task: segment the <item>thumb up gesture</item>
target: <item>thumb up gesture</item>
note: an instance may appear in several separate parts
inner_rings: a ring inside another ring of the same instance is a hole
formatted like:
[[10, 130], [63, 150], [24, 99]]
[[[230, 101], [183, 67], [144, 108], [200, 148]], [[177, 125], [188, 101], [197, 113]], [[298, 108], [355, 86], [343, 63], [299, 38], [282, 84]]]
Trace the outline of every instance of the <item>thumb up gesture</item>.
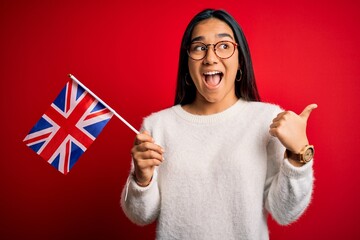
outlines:
[[279, 113], [270, 126], [269, 132], [272, 136], [277, 137], [282, 144], [289, 150], [295, 153], [299, 153], [304, 146], [309, 144], [306, 133], [306, 128], [308, 119], [312, 111], [317, 108], [317, 104], [310, 104], [303, 110], [301, 114], [297, 115], [297, 114], [291, 111], [286, 111]]

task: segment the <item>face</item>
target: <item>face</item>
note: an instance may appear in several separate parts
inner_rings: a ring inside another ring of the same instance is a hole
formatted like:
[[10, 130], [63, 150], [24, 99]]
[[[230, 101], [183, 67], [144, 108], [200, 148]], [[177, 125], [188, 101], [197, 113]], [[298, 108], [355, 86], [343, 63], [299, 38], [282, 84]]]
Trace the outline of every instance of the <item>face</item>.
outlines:
[[[237, 71], [240, 67], [238, 60], [238, 51], [236, 47], [234, 54], [230, 58], [224, 59], [220, 58], [215, 54], [213, 46], [209, 45], [205, 58], [201, 60], [194, 60], [189, 57], [188, 61], [189, 73], [197, 89], [197, 93], [195, 102], [213, 105], [217, 105], [217, 109], [226, 108], [235, 103], [237, 100], [235, 93], [235, 80]], [[235, 38], [232, 29], [224, 22], [215, 18], [209, 18], [198, 23], [193, 30], [191, 38], [191, 42], [201, 42], [207, 45], [208, 44], [214, 44], [220, 41], [228, 41], [235, 42]]]

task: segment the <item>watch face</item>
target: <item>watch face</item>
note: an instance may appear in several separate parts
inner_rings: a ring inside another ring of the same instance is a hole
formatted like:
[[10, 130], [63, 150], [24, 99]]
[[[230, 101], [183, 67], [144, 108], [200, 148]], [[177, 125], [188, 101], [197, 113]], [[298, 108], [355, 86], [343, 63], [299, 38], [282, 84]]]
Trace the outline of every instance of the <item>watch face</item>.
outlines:
[[307, 162], [311, 160], [313, 158], [314, 152], [312, 148], [308, 148], [305, 152], [304, 156], [304, 160]]

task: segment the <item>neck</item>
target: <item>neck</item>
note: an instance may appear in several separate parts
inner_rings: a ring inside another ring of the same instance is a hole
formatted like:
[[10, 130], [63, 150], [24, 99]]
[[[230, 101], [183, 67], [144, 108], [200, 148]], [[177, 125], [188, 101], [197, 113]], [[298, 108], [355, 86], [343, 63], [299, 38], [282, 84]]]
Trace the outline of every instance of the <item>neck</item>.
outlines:
[[235, 97], [230, 99], [224, 100], [220, 102], [210, 102], [204, 99], [196, 98], [196, 99], [193, 103], [183, 106], [183, 109], [192, 114], [199, 115], [209, 115], [218, 113], [223, 111], [227, 109], [237, 102], [238, 98], [235, 96]]

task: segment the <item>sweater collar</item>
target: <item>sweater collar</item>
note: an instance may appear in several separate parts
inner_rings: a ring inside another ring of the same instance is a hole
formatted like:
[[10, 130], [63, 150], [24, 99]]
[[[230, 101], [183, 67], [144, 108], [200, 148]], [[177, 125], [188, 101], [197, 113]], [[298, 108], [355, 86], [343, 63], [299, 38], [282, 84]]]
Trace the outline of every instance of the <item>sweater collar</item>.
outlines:
[[189, 122], [203, 124], [209, 124], [214, 123], [221, 122], [230, 118], [235, 115], [245, 106], [247, 102], [241, 99], [240, 98], [237, 102], [225, 110], [221, 112], [213, 114], [207, 115], [198, 115], [190, 113], [184, 110], [181, 105], [176, 105], [172, 107], [172, 108], [177, 115], [183, 119]]

